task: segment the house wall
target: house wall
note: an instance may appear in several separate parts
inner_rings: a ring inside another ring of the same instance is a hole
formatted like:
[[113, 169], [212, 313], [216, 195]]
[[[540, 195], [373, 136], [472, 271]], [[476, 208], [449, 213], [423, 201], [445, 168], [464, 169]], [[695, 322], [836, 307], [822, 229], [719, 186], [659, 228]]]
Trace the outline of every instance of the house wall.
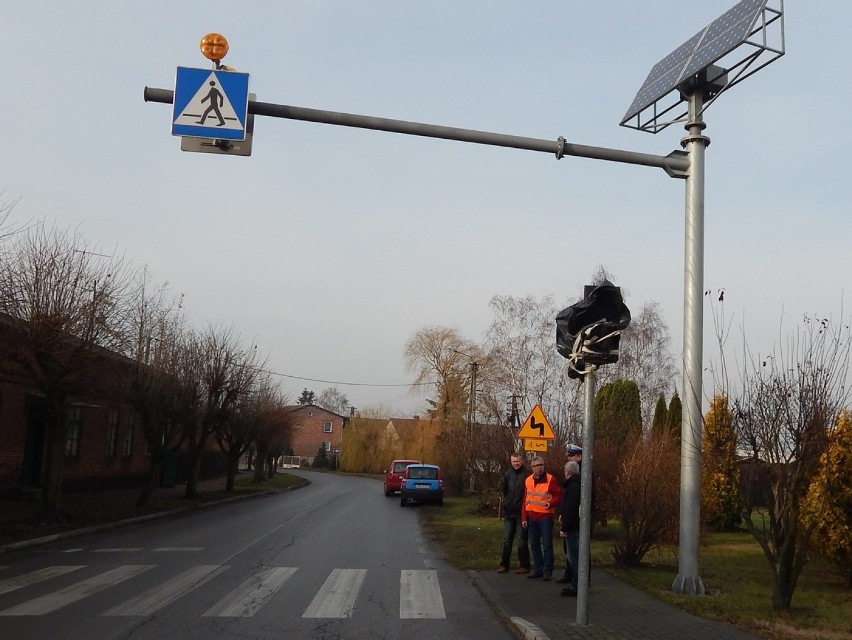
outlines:
[[[314, 405], [298, 405], [287, 408], [294, 420], [291, 435], [291, 445], [294, 455], [311, 458], [315, 456], [324, 442], [329, 442], [329, 456], [333, 453], [334, 449], [339, 449], [341, 445], [344, 426], [348, 419], [342, 416]], [[326, 432], [324, 424], [331, 422], [331, 432]]]
[[[76, 455], [65, 457], [63, 483], [86, 483], [95, 484], [141, 477], [148, 471], [149, 465], [144, 438], [138, 419], [134, 421], [130, 455], [124, 455], [122, 449], [123, 437], [133, 413], [129, 405], [125, 403], [122, 382], [128, 378], [128, 360], [105, 353], [100, 365], [86, 383], [90, 394], [69, 397], [68, 404], [79, 409], [81, 419], [78, 451]], [[42, 475], [34, 471], [32, 481], [24, 482], [28, 472], [24, 467], [31, 463], [43, 472], [44, 448], [43, 421], [34, 420], [39, 404], [44, 402], [39, 391], [19, 361], [20, 330], [0, 318], [0, 491], [11, 491], [26, 487], [41, 487]], [[107, 455], [107, 439], [110, 410], [118, 410], [119, 424], [116, 454], [112, 456]], [[27, 437], [29, 425], [33, 453], [27, 461]]]

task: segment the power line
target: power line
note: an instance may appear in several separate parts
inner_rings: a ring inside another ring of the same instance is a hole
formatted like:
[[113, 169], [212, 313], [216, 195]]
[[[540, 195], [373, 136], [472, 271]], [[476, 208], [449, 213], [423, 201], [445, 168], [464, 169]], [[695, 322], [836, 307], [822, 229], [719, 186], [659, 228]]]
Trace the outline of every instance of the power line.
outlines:
[[281, 377], [299, 380], [338, 385], [347, 386], [382, 387], [410, 387], [432, 385], [437, 383], [432, 382], [396, 384], [382, 384], [355, 382], [336, 381], [312, 378], [281, 373], [274, 371], [264, 369], [260, 369], [262, 372]]

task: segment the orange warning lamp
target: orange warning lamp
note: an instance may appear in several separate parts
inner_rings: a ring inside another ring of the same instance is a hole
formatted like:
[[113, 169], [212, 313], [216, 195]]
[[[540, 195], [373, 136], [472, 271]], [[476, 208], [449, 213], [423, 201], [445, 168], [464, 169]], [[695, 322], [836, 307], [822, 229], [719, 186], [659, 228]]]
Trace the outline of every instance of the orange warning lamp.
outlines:
[[228, 43], [225, 37], [217, 33], [209, 33], [202, 38], [199, 45], [202, 55], [213, 62], [218, 63], [227, 53], [229, 49]]

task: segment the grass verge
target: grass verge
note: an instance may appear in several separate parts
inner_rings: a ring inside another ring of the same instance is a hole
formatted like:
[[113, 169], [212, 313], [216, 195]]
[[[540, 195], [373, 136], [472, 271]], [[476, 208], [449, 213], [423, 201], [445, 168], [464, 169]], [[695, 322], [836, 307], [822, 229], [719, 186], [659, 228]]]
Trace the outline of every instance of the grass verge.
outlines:
[[[763, 552], [751, 536], [745, 532], [708, 534], [703, 537], [700, 551], [701, 577], [708, 592], [706, 597], [683, 596], [669, 591], [678, 568], [677, 547], [665, 547], [649, 553], [641, 566], [627, 570], [616, 566], [609, 553], [618, 531], [616, 525], [595, 528], [591, 551], [594, 567], [601, 569], [667, 603], [701, 617], [729, 622], [757, 635], [775, 640], [852, 640], [852, 591], [846, 588], [845, 579], [834, 566], [815, 558], [805, 567], [793, 598], [793, 607], [789, 612], [777, 613], [770, 606], [772, 583], [771, 571]], [[502, 524], [489, 509], [483, 508], [480, 497], [446, 498], [443, 507], [424, 507], [420, 512], [430, 533], [446, 552], [449, 561], [459, 569], [487, 571], [497, 569], [502, 538]], [[555, 545], [558, 563], [563, 561], [559, 545]]]

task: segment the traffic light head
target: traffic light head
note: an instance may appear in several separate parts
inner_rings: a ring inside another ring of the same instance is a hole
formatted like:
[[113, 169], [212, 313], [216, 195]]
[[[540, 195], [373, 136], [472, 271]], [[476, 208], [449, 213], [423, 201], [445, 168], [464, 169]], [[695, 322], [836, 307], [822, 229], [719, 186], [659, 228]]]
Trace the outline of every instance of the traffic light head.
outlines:
[[586, 296], [583, 300], [562, 310], [556, 317], [556, 341], [558, 353], [570, 361], [569, 377], [579, 377], [586, 373], [586, 365], [598, 365], [614, 363], [618, 358], [621, 331], [629, 325], [631, 319], [630, 312], [624, 303], [619, 288], [607, 281], [600, 285], [587, 288]]

